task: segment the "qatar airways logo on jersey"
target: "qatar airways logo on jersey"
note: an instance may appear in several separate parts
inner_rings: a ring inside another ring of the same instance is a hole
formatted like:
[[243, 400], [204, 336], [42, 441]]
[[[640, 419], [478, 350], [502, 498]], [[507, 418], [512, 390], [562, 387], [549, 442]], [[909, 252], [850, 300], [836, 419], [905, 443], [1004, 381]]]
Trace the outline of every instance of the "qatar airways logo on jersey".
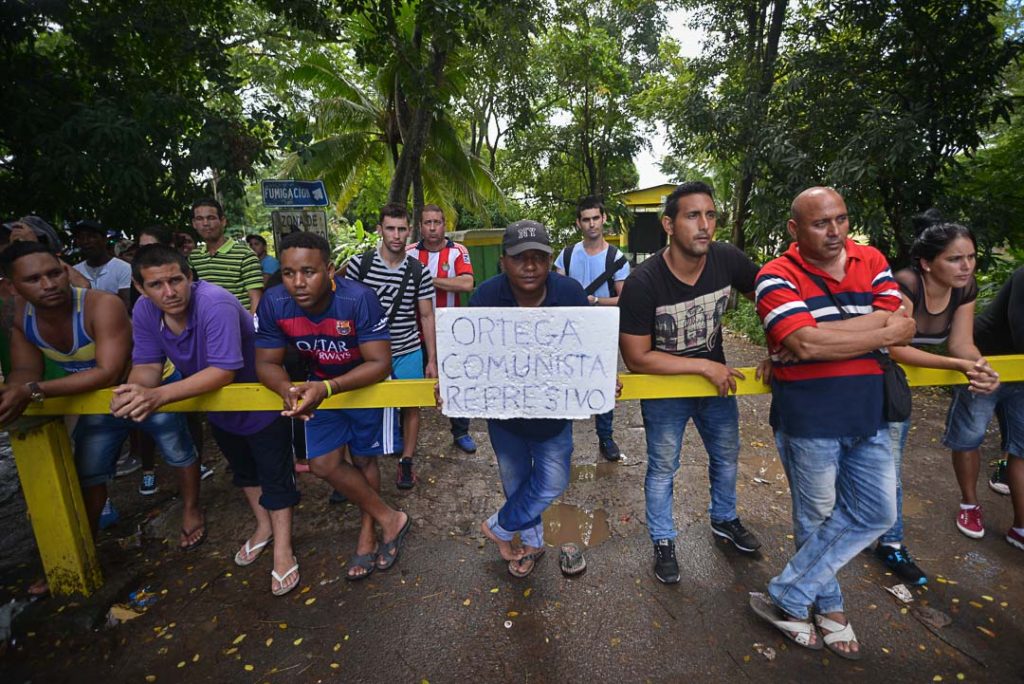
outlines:
[[332, 339], [324, 339], [314, 339], [312, 342], [304, 340], [299, 340], [295, 342], [296, 348], [301, 351], [311, 353], [315, 353], [348, 354], [349, 350], [345, 341]]

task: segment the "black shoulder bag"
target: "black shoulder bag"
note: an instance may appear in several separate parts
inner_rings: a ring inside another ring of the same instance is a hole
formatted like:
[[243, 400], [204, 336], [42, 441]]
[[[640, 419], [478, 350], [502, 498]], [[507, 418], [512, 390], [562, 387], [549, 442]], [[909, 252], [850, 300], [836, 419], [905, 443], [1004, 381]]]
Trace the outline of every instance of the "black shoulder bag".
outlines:
[[[912, 401], [911, 392], [905, 372], [899, 364], [893, 361], [888, 354], [875, 350], [871, 354], [882, 369], [884, 395], [883, 414], [884, 419], [889, 422], [903, 422], [909, 419], [912, 409]], [[839, 313], [842, 319], [849, 319], [848, 315], [829, 289], [823, 278], [810, 272], [806, 268], [790, 255], [784, 255], [806, 274], [822, 292], [826, 294]]]

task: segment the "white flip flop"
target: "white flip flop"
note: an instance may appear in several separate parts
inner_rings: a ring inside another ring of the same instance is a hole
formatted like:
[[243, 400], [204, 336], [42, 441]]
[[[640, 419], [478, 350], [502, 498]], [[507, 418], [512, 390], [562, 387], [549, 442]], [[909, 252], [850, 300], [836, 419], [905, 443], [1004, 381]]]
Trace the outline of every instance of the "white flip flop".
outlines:
[[297, 587], [299, 583], [298, 579], [294, 583], [287, 587], [283, 587], [285, 580], [293, 574], [297, 574], [299, 566], [296, 560], [294, 565], [282, 575], [273, 570], [271, 572], [272, 579], [278, 582], [280, 588], [276, 590], [272, 589], [272, 594], [275, 596], [282, 596], [288, 593]]
[[842, 651], [832, 645], [837, 642], [859, 643], [850, 622], [844, 625], [817, 613], [814, 617], [815, 622], [821, 630], [824, 643], [828, 649], [840, 657], [851, 660], [860, 660], [862, 651]]
[[[262, 554], [265, 547], [274, 540], [272, 535], [262, 542], [255, 544], [251, 544], [248, 538], [243, 547], [235, 554], [234, 563], [240, 567], [245, 567], [255, 562]], [[248, 560], [244, 556], [249, 556]]]
[[772, 601], [767, 595], [757, 592], [750, 592], [750, 606], [757, 615], [778, 629], [787, 637], [799, 645], [812, 650], [822, 650], [822, 643], [820, 639], [811, 643], [811, 637], [817, 633], [812, 622], [789, 619]]

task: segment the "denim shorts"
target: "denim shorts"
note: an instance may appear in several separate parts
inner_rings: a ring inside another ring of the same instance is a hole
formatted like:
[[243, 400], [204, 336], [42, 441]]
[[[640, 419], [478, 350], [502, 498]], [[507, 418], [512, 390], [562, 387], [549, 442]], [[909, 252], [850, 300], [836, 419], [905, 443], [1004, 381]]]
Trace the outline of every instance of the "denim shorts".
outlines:
[[980, 395], [968, 391], [964, 385], [955, 387], [947, 418], [946, 430], [942, 440], [944, 445], [955, 451], [972, 451], [981, 445], [987, 428], [994, 414], [999, 411], [1002, 434], [1002, 449], [1015, 457], [1024, 457], [1024, 382], [1002, 383], [996, 391], [988, 395]]
[[180, 468], [189, 466], [197, 461], [196, 451], [188, 430], [185, 414], [177, 413], [153, 413], [140, 423], [108, 414], [80, 415], [72, 433], [76, 465], [81, 486], [88, 487], [103, 484], [113, 478], [121, 447], [131, 430], [140, 429], [152, 437], [167, 464]]
[[311, 459], [327, 454], [347, 444], [353, 456], [370, 457], [399, 452], [403, 449], [397, 411], [378, 408], [357, 409], [318, 409], [310, 420], [305, 423], [305, 434], [307, 458]]

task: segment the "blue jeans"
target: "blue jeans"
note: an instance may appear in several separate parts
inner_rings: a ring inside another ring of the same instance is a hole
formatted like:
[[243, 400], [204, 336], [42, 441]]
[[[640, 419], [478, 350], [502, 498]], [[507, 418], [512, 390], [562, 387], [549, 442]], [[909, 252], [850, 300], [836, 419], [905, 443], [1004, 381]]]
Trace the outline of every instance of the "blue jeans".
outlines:
[[738, 411], [735, 397], [702, 397], [641, 400], [641, 407], [646, 436], [648, 464], [645, 482], [646, 517], [649, 534], [652, 540], [674, 539], [676, 535], [672, 514], [674, 477], [680, 465], [680, 453], [686, 424], [692, 418], [708, 453], [709, 460], [710, 502], [708, 511], [712, 522], [725, 522], [736, 518], [736, 485], [739, 448]]
[[488, 521], [488, 525], [497, 537], [510, 542], [515, 533], [519, 531], [522, 544], [534, 547], [543, 547], [543, 530], [542, 513], [568, 486], [573, 445], [571, 421], [566, 421], [565, 427], [554, 437], [538, 440], [508, 429], [498, 421], [490, 420], [488, 424], [488, 434], [497, 457], [506, 502]]
[[595, 425], [597, 437], [601, 441], [612, 438], [613, 432], [613, 409], [605, 413], [595, 415]]
[[807, 619], [812, 604], [819, 613], [843, 611], [843, 600], [837, 577], [838, 571], [891, 526], [896, 518], [896, 475], [888, 428], [886, 424], [872, 436], [830, 439], [790, 437], [778, 431], [774, 437], [791, 489], [793, 522], [797, 551], [779, 575], [769, 582], [768, 591], [773, 601], [788, 614], [800, 619]]
[[894, 460], [896, 480], [896, 520], [892, 527], [879, 538], [879, 543], [902, 544], [904, 531], [902, 511], [903, 507], [902, 472], [902, 458], [910, 427], [910, 420], [901, 422], [893, 422], [888, 424], [891, 448]]
[[132, 430], [140, 429], [154, 440], [167, 464], [177, 468], [186, 468], [197, 461], [197, 453], [188, 429], [184, 413], [151, 413], [146, 419], [138, 423], [129, 419], [116, 417], [111, 414], [99, 414], [81, 415], [78, 419], [72, 433], [76, 466], [81, 486], [85, 488], [104, 484], [114, 477], [121, 446]]

